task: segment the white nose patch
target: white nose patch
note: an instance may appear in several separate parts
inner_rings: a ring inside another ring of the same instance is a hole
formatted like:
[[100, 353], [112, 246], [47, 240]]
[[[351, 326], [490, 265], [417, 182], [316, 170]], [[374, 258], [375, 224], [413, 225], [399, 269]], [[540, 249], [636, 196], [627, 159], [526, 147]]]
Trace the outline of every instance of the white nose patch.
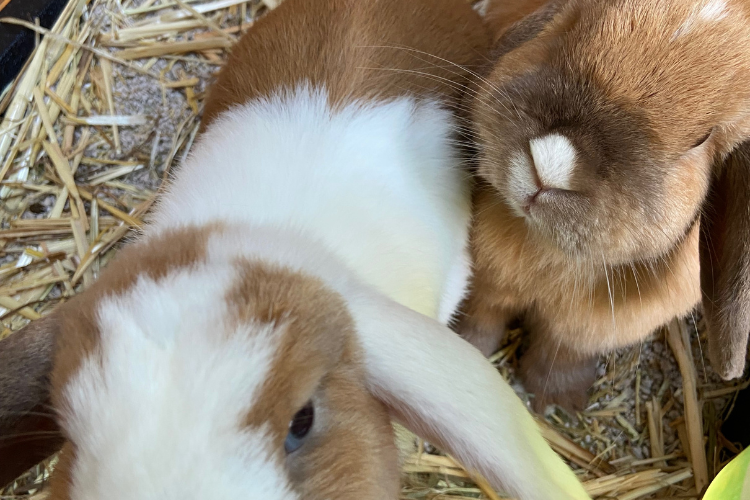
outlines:
[[570, 190], [572, 173], [575, 166], [576, 154], [575, 148], [568, 138], [557, 133], [529, 140], [530, 149], [535, 168], [540, 181], [545, 188], [552, 188]]

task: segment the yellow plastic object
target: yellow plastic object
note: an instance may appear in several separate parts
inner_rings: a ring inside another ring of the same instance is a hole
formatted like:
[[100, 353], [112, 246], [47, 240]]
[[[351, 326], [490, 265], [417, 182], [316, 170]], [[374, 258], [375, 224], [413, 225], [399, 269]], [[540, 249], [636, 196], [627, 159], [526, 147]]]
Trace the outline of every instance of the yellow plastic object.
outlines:
[[702, 500], [750, 500], [750, 448], [747, 448], [721, 470], [709, 487]]

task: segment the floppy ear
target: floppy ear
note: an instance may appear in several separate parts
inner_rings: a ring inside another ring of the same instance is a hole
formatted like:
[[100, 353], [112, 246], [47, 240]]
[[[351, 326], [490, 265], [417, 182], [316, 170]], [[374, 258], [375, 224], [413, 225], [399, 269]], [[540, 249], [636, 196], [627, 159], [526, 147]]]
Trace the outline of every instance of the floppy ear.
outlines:
[[489, 25], [496, 43], [491, 58], [495, 60], [531, 40], [541, 33], [563, 6], [566, 0], [517, 0], [512, 2], [502, 1], [497, 1], [490, 5], [487, 15], [487, 24]]
[[750, 333], [750, 141], [746, 141], [737, 147], [719, 167], [711, 185], [701, 221], [701, 235], [700, 258], [704, 313], [709, 326], [709, 356], [715, 370], [726, 380], [742, 376], [746, 364], [748, 337]]
[[63, 442], [49, 405], [49, 377], [52, 367], [55, 338], [58, 327], [57, 315], [52, 314], [29, 324], [0, 342], [0, 486], [6, 485], [25, 471], [57, 451]]
[[590, 498], [574, 474], [544, 441], [536, 424], [521, 401], [492, 365], [473, 347], [448, 328], [377, 293], [364, 291], [349, 303], [364, 351], [368, 389], [389, 408], [393, 416], [411, 430], [454, 456], [466, 467], [482, 474], [492, 485], [522, 500], [578, 500]]

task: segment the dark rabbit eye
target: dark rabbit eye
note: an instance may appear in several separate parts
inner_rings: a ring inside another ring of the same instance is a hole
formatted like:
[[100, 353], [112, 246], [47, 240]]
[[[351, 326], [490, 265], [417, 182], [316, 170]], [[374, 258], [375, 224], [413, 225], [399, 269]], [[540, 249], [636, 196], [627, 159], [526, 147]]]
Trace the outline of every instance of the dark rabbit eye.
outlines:
[[691, 148], [692, 149], [700, 146], [707, 141], [711, 134], [713, 130], [713, 128], [706, 133], [706, 134], [697, 141], [695, 142]]
[[312, 428], [314, 420], [314, 408], [311, 400], [300, 410], [296, 413], [290, 422], [287, 436], [284, 445], [286, 453], [292, 453], [300, 448], [304, 443], [305, 439], [310, 432]]

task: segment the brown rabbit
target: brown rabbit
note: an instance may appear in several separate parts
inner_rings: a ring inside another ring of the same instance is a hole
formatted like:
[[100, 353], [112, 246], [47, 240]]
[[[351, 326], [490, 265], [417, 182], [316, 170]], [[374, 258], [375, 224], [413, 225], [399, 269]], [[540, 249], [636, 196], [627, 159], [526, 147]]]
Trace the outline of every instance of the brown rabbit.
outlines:
[[593, 379], [597, 355], [637, 342], [674, 317], [687, 314], [702, 300], [710, 328], [709, 355], [715, 369], [727, 380], [742, 375], [745, 365], [750, 319], [750, 165], [744, 141], [750, 137], [750, 2], [733, 0], [572, 0], [549, 2], [509, 28], [503, 11], [519, 18], [523, 8], [535, 9], [536, 3], [490, 2], [488, 18], [498, 26], [494, 62], [471, 101], [475, 136], [480, 150], [472, 241], [475, 273], [471, 295], [464, 305], [465, 316], [458, 329], [486, 354], [496, 348], [511, 317], [523, 316], [532, 337], [520, 366], [527, 388], [537, 394], [536, 408], [550, 402], [579, 407]]

